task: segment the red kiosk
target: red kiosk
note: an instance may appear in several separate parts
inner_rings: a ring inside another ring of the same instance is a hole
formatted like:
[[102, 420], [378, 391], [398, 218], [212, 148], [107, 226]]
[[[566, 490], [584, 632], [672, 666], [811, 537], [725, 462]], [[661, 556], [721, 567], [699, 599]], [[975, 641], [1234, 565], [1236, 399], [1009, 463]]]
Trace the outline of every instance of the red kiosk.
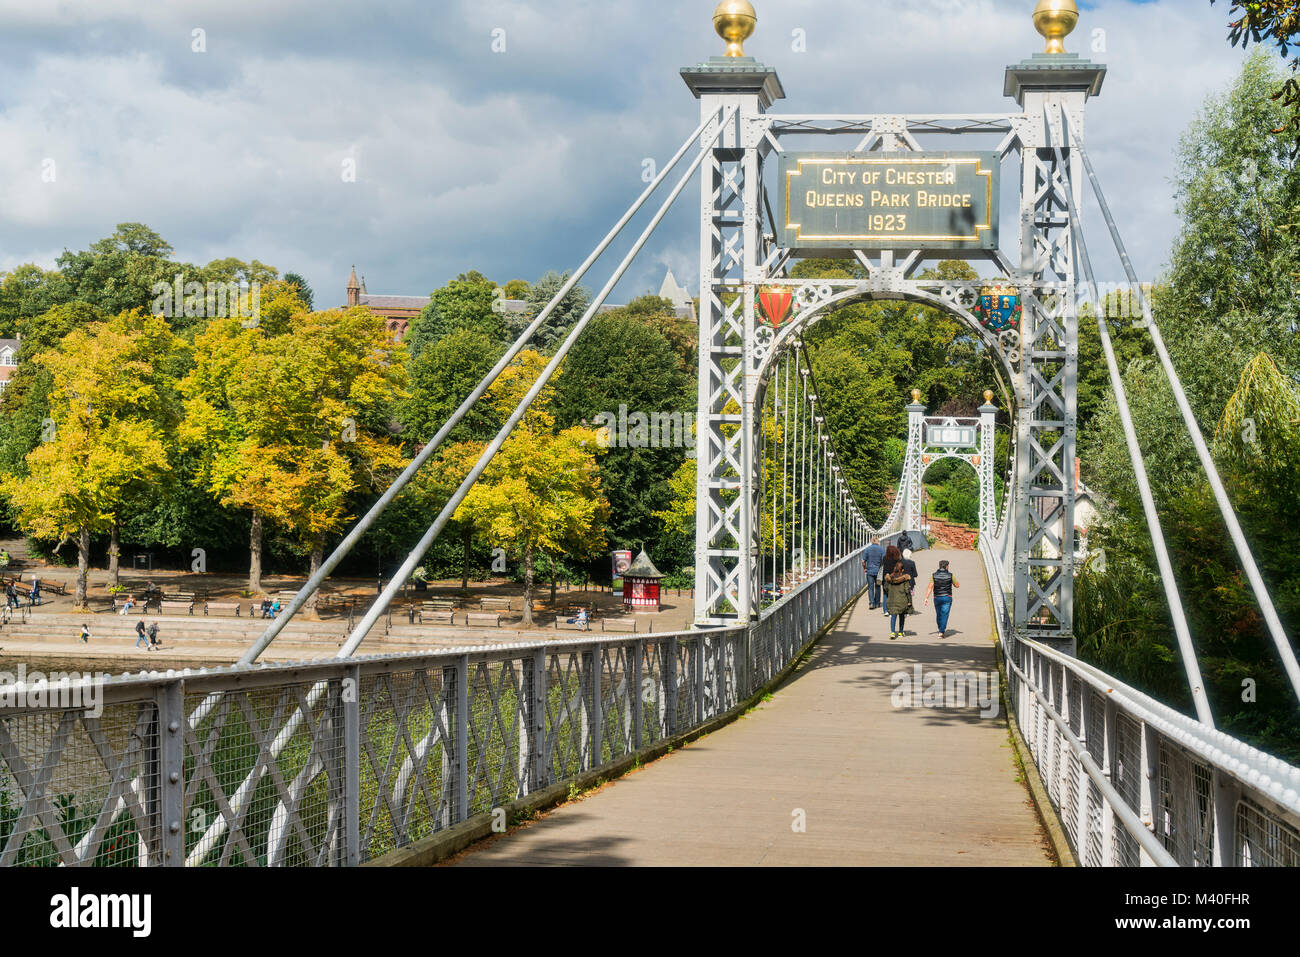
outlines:
[[651, 610], [658, 612], [660, 608], [660, 581], [663, 576], [654, 565], [644, 548], [623, 574], [623, 603], [637, 610]]

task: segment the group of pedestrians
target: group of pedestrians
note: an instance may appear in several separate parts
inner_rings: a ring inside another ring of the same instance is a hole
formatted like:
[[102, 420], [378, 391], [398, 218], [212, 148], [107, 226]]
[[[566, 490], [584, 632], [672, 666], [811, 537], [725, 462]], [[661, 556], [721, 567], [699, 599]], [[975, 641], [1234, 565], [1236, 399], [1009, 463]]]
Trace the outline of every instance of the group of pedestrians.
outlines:
[[[19, 608], [21, 604], [20, 592], [15, 582], [11, 582], [5, 587], [6, 608]], [[34, 606], [42, 604], [43, 599], [39, 580], [34, 580], [27, 592], [29, 606]]]
[[[908, 616], [917, 614], [913, 604], [914, 590], [920, 576], [910, 548], [900, 549], [897, 544], [881, 546], [878, 536], [873, 536], [862, 558], [862, 565], [868, 579], [869, 609], [883, 608], [884, 613], [890, 620], [890, 641], [905, 635], [905, 623]], [[924, 602], [926, 607], [934, 597], [937, 627], [941, 638], [945, 638], [953, 599], [953, 589], [960, 586], [949, 570], [949, 560], [941, 560], [927, 587]]]
[[134, 648], [144, 644], [147, 650], [156, 650], [161, 648], [161, 643], [159, 637], [159, 627], [156, 621], [150, 623], [147, 629], [143, 618], [136, 623], [135, 630], [138, 637]]

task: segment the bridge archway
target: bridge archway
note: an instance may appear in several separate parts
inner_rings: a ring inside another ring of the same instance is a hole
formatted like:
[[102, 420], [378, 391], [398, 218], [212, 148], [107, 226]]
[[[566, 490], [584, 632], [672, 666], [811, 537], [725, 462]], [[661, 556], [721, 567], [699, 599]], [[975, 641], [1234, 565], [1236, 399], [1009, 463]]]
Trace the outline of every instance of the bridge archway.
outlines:
[[[1052, 639], [1073, 652], [1074, 474], [1078, 355], [1073, 216], [1081, 201], [1080, 151], [1086, 101], [1100, 92], [1105, 68], [1074, 57], [1028, 61], [1007, 67], [1005, 90], [1017, 106], [984, 114], [810, 114], [769, 112], [786, 94], [775, 71], [749, 56], [711, 59], [681, 72], [699, 103], [706, 136], [716, 136], [702, 169], [700, 221], [700, 334], [697, 459], [695, 624], [718, 625], [751, 620], [761, 608], [759, 456], [766, 375], [801, 329], [840, 304], [859, 298], [907, 300], [939, 308], [971, 327], [1010, 374], [1016, 450], [1009, 500], [1013, 621], [1017, 637]], [[853, 219], [856, 203], [803, 200], [827, 182], [840, 199], [851, 169], [891, 170], [929, 170], [927, 183], [955, 183], [958, 170], [978, 187], [965, 196], [988, 196], [983, 209], [921, 224], [920, 202], [911, 201], [913, 228]], [[998, 235], [1002, 165], [1019, 159], [1018, 245], [1004, 251]], [[866, 279], [808, 282], [788, 276], [797, 259], [830, 255], [864, 267]], [[994, 275], [975, 284], [914, 278], [924, 263], [960, 258], [993, 266]], [[996, 137], [997, 149], [979, 153], [924, 149], [919, 140], [968, 136]], [[767, 290], [799, 297], [799, 318], [788, 328], [755, 302]], [[792, 152], [789, 136], [844, 142], [851, 150]], [[796, 190], [790, 178], [806, 174], [804, 163], [831, 176], [805, 176]], [[982, 323], [973, 308], [991, 301], [994, 305]]]

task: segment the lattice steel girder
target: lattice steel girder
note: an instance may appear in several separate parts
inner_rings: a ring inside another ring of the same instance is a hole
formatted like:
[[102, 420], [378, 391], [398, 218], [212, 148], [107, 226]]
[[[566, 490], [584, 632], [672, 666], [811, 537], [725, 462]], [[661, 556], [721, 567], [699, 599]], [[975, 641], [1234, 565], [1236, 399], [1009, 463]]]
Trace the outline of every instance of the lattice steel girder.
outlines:
[[[1070, 58], [1010, 66], [1006, 88], [1024, 111], [981, 114], [766, 114], [771, 89], [780, 89], [773, 72], [753, 61], [727, 69], [727, 93], [695, 90], [705, 114], [736, 106], [734, 126], [725, 130], [705, 168], [701, 194], [701, 271], [699, 427], [696, 624], [746, 620], [758, 609], [757, 515], [762, 495], [755, 473], [758, 452], [757, 403], [769, 367], [811, 322], [840, 303], [862, 298], [909, 299], [949, 311], [973, 327], [1011, 375], [1016, 399], [1016, 469], [1010, 516], [1014, 529], [1014, 623], [1017, 636], [1065, 640], [1071, 652], [1078, 352], [1070, 214], [1065, 190], [1073, 188], [1078, 208], [1078, 179], [1056, 165], [1055, 149], [1064, 146], [1064, 164], [1073, 163], [1061, 115], [1082, 131], [1085, 100], [1099, 91], [1103, 68]], [[857, 149], [916, 150], [918, 134], [1003, 134], [999, 152], [1004, 156], [1017, 149], [1022, 161], [1019, 264], [998, 250], [986, 256], [1021, 293], [1021, 327], [996, 334], [980, 326], [970, 311], [984, 282], [962, 283], [915, 280], [911, 275], [927, 257], [925, 249], [885, 250], [855, 257], [869, 271], [866, 280], [811, 282], [784, 278], [794, 250], [780, 250], [767, 235], [775, 231], [762, 181], [762, 161], [786, 134], [845, 134], [863, 137]], [[755, 322], [754, 298], [759, 285], [794, 286], [799, 307], [795, 319], [777, 330]], [[979, 464], [982, 530], [993, 530], [993, 408], [981, 408], [980, 440], [990, 448]], [[907, 488], [905, 506], [914, 525], [919, 490]]]
[[[1059, 282], [1062, 291], [1048, 296], [1033, 288], [1021, 289], [1023, 361], [1015, 378], [1017, 401], [1016, 433], [1018, 450], [1015, 488], [1016, 536], [1014, 555], [1015, 585], [1014, 625], [1018, 636], [1063, 641], [1073, 651], [1073, 608], [1075, 475], [1074, 468], [1077, 420], [1078, 346], [1069, 204], [1064, 193], [1074, 178], [1058, 167], [1055, 154], [1046, 148], [1022, 148], [1021, 275], [1032, 283]], [[1040, 119], [1040, 130], [1027, 132], [1031, 141], [1045, 141], [1052, 135]], [[1027, 110], [1026, 119], [1033, 123], [1038, 115]], [[1074, 162], [1068, 152], [1063, 161]]]
[[776, 136], [808, 134], [834, 135], [838, 134], [859, 135], [882, 132], [882, 127], [887, 126], [891, 132], [902, 131], [915, 133], [964, 134], [993, 134], [1010, 132], [1019, 114], [991, 113], [987, 114], [768, 114], [763, 118], [764, 126]]
[[702, 119], [724, 108], [736, 108], [736, 119], [723, 133], [702, 169], [701, 218], [697, 471], [695, 623], [701, 624], [745, 621], [757, 607], [752, 540], [754, 437], [752, 413], [747, 407], [744, 350], [747, 331], [753, 328], [752, 295], [726, 305], [723, 301], [724, 284], [743, 282], [747, 265], [757, 259], [760, 144], [764, 134], [759, 118], [779, 85], [773, 72], [755, 63], [752, 69], [729, 73], [725, 92], [717, 92], [716, 76], [704, 82], [687, 81], [700, 101]]

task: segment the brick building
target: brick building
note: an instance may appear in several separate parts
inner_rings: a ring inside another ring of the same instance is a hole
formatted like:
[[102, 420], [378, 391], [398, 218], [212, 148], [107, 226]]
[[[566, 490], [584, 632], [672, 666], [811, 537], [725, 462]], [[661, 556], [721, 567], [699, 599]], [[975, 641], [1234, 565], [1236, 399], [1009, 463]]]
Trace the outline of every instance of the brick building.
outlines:
[[[404, 336], [410, 324], [430, 301], [431, 296], [372, 295], [367, 293], [364, 275], [359, 280], [353, 265], [348, 281], [346, 291], [346, 306], [366, 306], [375, 314], [384, 318], [388, 329], [400, 341]], [[658, 295], [672, 302], [678, 317], [696, 319], [694, 302], [685, 289], [679, 286], [670, 269], [666, 275]], [[505, 311], [512, 313], [527, 312], [528, 304], [522, 300], [504, 300]], [[597, 312], [602, 313], [622, 307], [606, 303]]]

